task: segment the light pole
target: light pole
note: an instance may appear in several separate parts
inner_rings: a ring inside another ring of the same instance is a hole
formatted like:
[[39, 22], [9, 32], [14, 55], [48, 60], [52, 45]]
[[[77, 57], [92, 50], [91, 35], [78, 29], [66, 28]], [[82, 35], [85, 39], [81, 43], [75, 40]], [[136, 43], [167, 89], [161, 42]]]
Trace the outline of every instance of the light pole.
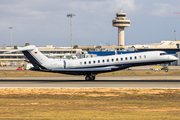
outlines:
[[70, 21], [71, 33], [71, 60], [72, 58], [72, 17], [76, 15], [74, 14], [67, 14], [68, 19], [70, 16]]
[[12, 47], [12, 31], [13, 27], [9, 27], [10, 31], [10, 44], [11, 42], [10, 46]]
[[175, 42], [176, 40], [176, 30], [174, 30], [175, 34]]

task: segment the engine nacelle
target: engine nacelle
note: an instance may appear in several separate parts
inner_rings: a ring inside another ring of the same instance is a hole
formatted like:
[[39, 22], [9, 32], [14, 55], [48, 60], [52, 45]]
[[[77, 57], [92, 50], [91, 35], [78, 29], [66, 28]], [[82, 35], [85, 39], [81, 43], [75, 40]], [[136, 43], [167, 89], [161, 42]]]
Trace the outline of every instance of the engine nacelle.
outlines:
[[43, 66], [49, 69], [64, 69], [64, 63], [66, 62], [62, 61], [54, 61], [47, 63], [43, 64]]

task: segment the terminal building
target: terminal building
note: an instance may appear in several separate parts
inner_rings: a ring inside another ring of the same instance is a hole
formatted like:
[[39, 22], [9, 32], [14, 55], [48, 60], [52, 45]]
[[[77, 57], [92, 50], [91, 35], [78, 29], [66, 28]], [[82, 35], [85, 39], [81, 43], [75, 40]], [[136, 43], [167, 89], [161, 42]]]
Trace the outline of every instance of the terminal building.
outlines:
[[[10, 47], [6, 47], [6, 45], [2, 45], [4, 46], [0, 47], [0, 66], [18, 65], [23, 65], [21, 64], [25, 63], [25, 58], [24, 53], [23, 55], [20, 51], [20, 53], [16, 53], [6, 54], [3, 52], [11, 51], [17, 48]], [[71, 47], [53, 47], [53, 45], [46, 45], [46, 47], [37, 47], [40, 51], [48, 57], [50, 58], [59, 59], [70, 59], [71, 57]], [[72, 55], [74, 56], [79, 53], [82, 53], [82, 50], [80, 49], [72, 49]], [[17, 47], [20, 48], [22, 47]]]

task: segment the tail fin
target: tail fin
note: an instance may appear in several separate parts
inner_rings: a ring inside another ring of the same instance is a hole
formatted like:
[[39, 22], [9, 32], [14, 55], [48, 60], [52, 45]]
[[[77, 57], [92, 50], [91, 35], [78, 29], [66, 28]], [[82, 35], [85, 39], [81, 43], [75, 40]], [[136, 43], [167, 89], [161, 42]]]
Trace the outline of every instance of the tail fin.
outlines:
[[42, 64], [48, 61], [48, 57], [47, 57], [39, 51], [36, 47], [37, 46], [31, 45], [24, 47], [20, 49], [14, 51], [6, 52], [5, 53], [20, 52], [22, 52], [27, 58], [28, 60], [29, 58], [30, 63], [32, 63], [34, 67], [38, 67], [37, 66], [41, 68], [42, 69], [46, 69], [46, 68], [42, 66]]
[[115, 51], [115, 55], [118, 55], [116, 49]]

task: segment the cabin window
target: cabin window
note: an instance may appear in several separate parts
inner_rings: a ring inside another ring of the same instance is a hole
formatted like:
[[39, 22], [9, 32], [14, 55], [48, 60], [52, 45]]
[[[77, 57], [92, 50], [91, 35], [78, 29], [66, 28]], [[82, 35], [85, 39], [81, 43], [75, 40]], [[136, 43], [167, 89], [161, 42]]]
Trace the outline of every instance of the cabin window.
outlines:
[[95, 64], [95, 61], [92, 62]]
[[118, 58], [116, 58], [116, 61], [118, 61]]
[[127, 57], [124, 59], [127, 60]]
[[112, 59], [112, 63], [114, 60], [115, 59]]
[[160, 55], [164, 55], [164, 53], [160, 53]]
[[91, 61], [89, 61], [89, 64], [91, 64]]
[[146, 55], [144, 55], [144, 58], [146, 58]]
[[86, 61], [83, 63], [86, 64]]
[[141, 59], [141, 56], [138, 57]]
[[101, 61], [104, 63], [104, 60]]
[[100, 63], [100, 60], [98, 60], [98, 63]]
[[107, 62], [109, 62], [109, 59], [107, 59]]
[[123, 58], [121, 58], [121, 61], [123, 61]]
[[132, 60], [132, 57], [130, 57], [130, 60]]
[[80, 65], [82, 65], [82, 62], [80, 62]]
[[136, 55], [134, 58], [137, 59]]
[[167, 55], [167, 53], [160, 53], [160, 55]]

